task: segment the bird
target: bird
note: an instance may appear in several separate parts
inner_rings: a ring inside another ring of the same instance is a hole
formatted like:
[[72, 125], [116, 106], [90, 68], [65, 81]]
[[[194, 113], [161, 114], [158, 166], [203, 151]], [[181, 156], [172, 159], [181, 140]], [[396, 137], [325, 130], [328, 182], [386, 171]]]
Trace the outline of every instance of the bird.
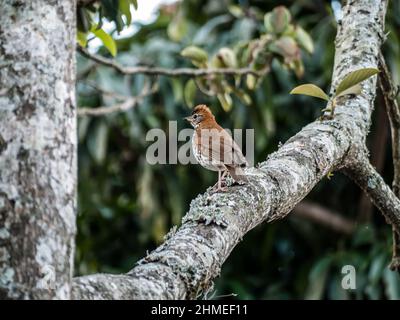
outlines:
[[193, 127], [194, 131], [192, 139], [192, 150], [195, 158], [200, 165], [209, 170], [218, 171], [218, 182], [211, 188], [216, 192], [224, 192], [228, 188], [222, 186], [222, 182], [228, 172], [236, 183], [243, 184], [248, 181], [244, 169], [249, 166], [245, 157], [244, 157], [240, 148], [232, 138], [230, 134], [217, 123], [209, 107], [204, 104], [200, 104], [195, 107], [191, 115], [185, 118]]

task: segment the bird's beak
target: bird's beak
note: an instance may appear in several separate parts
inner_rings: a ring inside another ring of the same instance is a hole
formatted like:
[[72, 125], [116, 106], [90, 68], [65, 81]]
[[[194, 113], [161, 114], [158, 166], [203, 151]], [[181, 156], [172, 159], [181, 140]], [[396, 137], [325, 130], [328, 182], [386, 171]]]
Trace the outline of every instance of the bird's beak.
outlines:
[[189, 121], [187, 122], [191, 122], [193, 120], [192, 116], [187, 116], [189, 117], [185, 117], [182, 119]]

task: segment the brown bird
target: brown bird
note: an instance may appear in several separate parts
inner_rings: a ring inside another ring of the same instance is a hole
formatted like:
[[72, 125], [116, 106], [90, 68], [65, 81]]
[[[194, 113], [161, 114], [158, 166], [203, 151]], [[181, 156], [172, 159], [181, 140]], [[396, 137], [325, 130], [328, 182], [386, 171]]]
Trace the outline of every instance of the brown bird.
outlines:
[[232, 138], [216, 121], [214, 116], [209, 108], [205, 105], [199, 105], [194, 108], [191, 116], [185, 118], [195, 129], [192, 140], [192, 149], [195, 157], [199, 164], [208, 169], [214, 171], [218, 171], [218, 183], [212, 188], [216, 191], [224, 191], [227, 189], [222, 187], [222, 181], [228, 172], [235, 181], [239, 183], [247, 182], [247, 178], [243, 170], [248, 164], [239, 147]]

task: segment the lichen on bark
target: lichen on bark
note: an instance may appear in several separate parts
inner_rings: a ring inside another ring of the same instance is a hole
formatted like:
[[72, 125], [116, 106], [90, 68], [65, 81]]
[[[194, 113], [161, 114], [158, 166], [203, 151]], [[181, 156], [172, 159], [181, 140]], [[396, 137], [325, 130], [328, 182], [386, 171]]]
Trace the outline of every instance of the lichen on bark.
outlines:
[[66, 299], [70, 297], [70, 287], [74, 249], [76, 198], [76, 130], [75, 97], [75, 1], [59, 1], [31, 0], [24, 1], [2, 0], [0, 4], [0, 86], [3, 90], [0, 96], [0, 179], [0, 298], [46, 299], [55, 298]]

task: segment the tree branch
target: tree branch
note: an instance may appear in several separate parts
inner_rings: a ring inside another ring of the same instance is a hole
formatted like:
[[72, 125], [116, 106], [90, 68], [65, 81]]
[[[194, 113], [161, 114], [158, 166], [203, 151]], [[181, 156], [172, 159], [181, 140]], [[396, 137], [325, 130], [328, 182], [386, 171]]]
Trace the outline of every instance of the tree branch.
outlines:
[[[382, 53], [380, 51], [379, 60], [381, 72], [379, 80], [379, 86], [383, 96], [384, 104], [389, 120], [391, 131], [393, 164], [394, 174], [392, 186], [394, 194], [400, 199], [400, 109], [396, 99], [396, 89]], [[390, 269], [400, 271], [400, 233], [393, 229], [393, 252], [392, 261], [390, 265]]]
[[257, 76], [262, 76], [269, 71], [267, 70], [257, 71], [250, 68], [235, 68], [205, 69], [184, 68], [170, 69], [154, 67], [142, 66], [130, 67], [121, 65], [114, 60], [103, 57], [99, 55], [90, 53], [87, 49], [77, 45], [77, 50], [83, 55], [92, 60], [100, 64], [114, 68], [117, 71], [122, 74], [129, 75], [137, 74], [154, 75], [160, 75], [173, 77], [186, 76], [194, 77], [212, 75], [244, 75], [251, 74]]
[[155, 93], [158, 89], [157, 83], [150, 88], [145, 88], [141, 94], [137, 96], [128, 98], [122, 103], [116, 104], [112, 106], [108, 106], [93, 108], [86, 107], [78, 108], [77, 111], [78, 116], [100, 116], [109, 114], [117, 112], [126, 111], [134, 107], [141, 101], [146, 97], [150, 95]]
[[[248, 231], [263, 222], [268, 222], [285, 217], [312, 189], [330, 171], [359, 163], [357, 156], [360, 150], [365, 150], [365, 138], [368, 133], [376, 88], [376, 76], [362, 82], [363, 94], [352, 97], [343, 97], [337, 104], [335, 118], [331, 120], [317, 121], [309, 124], [257, 167], [245, 170], [250, 182], [243, 186], [230, 187], [226, 193], [210, 193], [209, 191], [193, 200], [180, 228], [169, 233], [164, 243], [144, 258], [126, 275], [111, 275], [99, 274], [75, 278], [73, 285], [73, 298], [80, 299], [173, 299], [196, 298], [211, 287], [213, 279], [219, 275], [222, 265], [233, 249]], [[387, 1], [381, 0], [349, 1], [343, 12], [342, 26], [337, 32], [335, 62], [333, 77], [333, 88], [352, 70], [368, 67], [377, 67], [379, 50], [382, 38]], [[372, 190], [372, 196], [379, 192], [388, 197], [375, 196], [375, 204], [390, 217], [390, 222], [400, 226], [400, 202], [368, 163], [368, 173], [373, 175], [365, 181], [357, 175], [364, 172], [354, 172], [355, 178], [359, 179], [361, 184]], [[373, 188], [368, 186], [368, 181], [374, 182]]]

